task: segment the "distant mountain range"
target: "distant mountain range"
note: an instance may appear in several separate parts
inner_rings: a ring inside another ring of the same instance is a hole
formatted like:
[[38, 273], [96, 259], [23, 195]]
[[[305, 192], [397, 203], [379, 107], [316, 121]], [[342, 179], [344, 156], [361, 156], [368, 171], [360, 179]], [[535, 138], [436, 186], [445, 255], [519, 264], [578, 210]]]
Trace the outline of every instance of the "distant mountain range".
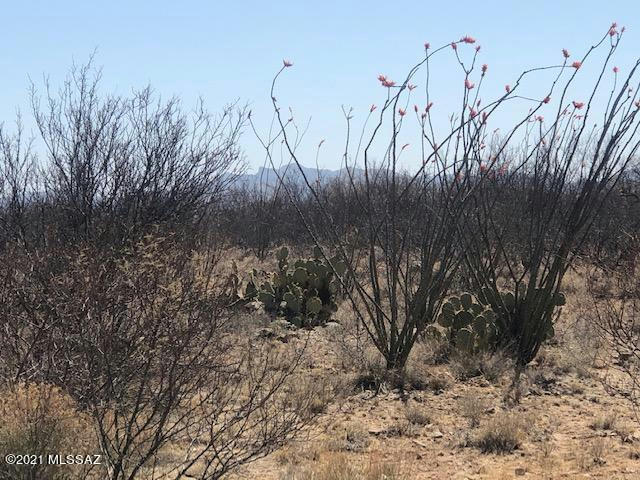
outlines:
[[[255, 174], [244, 174], [238, 177], [236, 184], [240, 186], [252, 187], [261, 185], [272, 187], [277, 185], [280, 177], [296, 185], [305, 186], [305, 181], [297, 165], [293, 164], [288, 164], [277, 169], [261, 167]], [[302, 169], [309, 182], [314, 184], [320, 181], [321, 183], [329, 181], [339, 177], [348, 178], [347, 171], [343, 168], [339, 170], [323, 169], [319, 169], [303, 166]], [[362, 169], [355, 169], [355, 176], [362, 175]]]

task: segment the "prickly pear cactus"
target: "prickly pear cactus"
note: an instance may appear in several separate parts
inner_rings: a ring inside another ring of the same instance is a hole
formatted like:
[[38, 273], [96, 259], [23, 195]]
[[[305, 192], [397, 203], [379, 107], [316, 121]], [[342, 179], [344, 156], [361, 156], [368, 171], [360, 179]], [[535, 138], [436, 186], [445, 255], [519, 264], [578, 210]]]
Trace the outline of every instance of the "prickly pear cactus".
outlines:
[[470, 293], [464, 293], [460, 295], [447, 298], [437, 319], [439, 325], [444, 328], [452, 345], [468, 352], [474, 352], [488, 350], [492, 344], [497, 333], [496, 328], [496, 313], [488, 306], [478, 302]]
[[330, 258], [328, 263], [323, 257], [321, 250], [316, 247], [312, 259], [300, 259], [290, 264], [288, 248], [283, 247], [275, 254], [278, 261], [278, 271], [273, 273], [261, 284], [256, 280], [256, 275], [248, 285], [255, 292], [255, 296], [263, 305], [265, 310], [283, 316], [292, 323], [300, 327], [312, 327], [326, 323], [337, 309], [335, 295], [338, 290], [339, 282], [335, 275], [334, 271], [341, 276], [346, 272], [346, 265], [336, 257]]
[[[528, 295], [527, 284], [522, 284], [520, 290], [523, 294], [517, 302], [514, 293], [508, 291], [504, 292], [496, 292], [495, 290], [488, 288], [483, 289], [478, 296], [479, 301], [484, 305], [492, 309], [498, 316], [498, 325], [508, 325], [506, 318], [517, 313], [517, 308], [524, 308], [526, 299], [525, 291]], [[543, 288], [533, 288], [529, 298], [534, 305], [542, 305], [541, 312], [541, 318], [544, 323], [544, 336], [543, 340], [551, 339], [555, 333], [553, 325], [553, 314], [556, 308], [564, 306], [566, 302], [565, 294], [558, 292], [555, 293], [549, 298]]]
[[255, 268], [249, 275], [249, 279], [247, 280], [242, 278], [238, 272], [237, 264], [233, 261], [232, 264], [232, 272], [227, 277], [226, 284], [222, 293], [227, 298], [229, 307], [240, 305], [245, 305], [256, 298], [259, 293], [256, 287], [257, 283], [256, 279], [259, 275]]

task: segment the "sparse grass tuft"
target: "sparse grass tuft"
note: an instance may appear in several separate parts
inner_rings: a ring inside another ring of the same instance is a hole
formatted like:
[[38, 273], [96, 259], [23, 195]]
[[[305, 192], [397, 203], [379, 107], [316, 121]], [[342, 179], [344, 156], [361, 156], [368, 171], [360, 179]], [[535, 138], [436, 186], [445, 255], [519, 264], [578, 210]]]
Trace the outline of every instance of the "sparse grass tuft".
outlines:
[[405, 417], [407, 421], [414, 425], [423, 426], [430, 424], [432, 420], [430, 416], [423, 407], [417, 406], [407, 406], [404, 411]]
[[409, 477], [404, 473], [401, 465], [397, 463], [379, 461], [371, 459], [365, 466], [359, 466], [345, 454], [332, 454], [324, 457], [316, 463], [306, 468], [291, 465], [280, 477], [280, 480], [393, 480], [409, 480]]
[[340, 437], [329, 440], [328, 445], [328, 449], [332, 451], [364, 452], [370, 444], [369, 432], [360, 424], [352, 423], [346, 425], [343, 433]]
[[522, 442], [524, 436], [525, 428], [523, 420], [519, 416], [512, 414], [502, 414], [489, 421], [480, 431], [472, 443], [484, 453], [508, 454], [519, 448]]
[[597, 418], [590, 424], [590, 428], [594, 430], [608, 430], [613, 431], [616, 427], [618, 417], [616, 412], [611, 412]]
[[468, 420], [471, 428], [479, 427], [481, 418], [489, 407], [488, 401], [482, 397], [472, 394], [467, 394], [459, 399], [460, 414]]
[[481, 376], [491, 383], [498, 383], [502, 377], [511, 367], [511, 362], [504, 356], [500, 354], [491, 354], [484, 352], [473, 354], [473, 355], [458, 353], [450, 357], [449, 367], [455, 377], [462, 381]]
[[398, 421], [394, 423], [385, 430], [385, 434], [390, 437], [413, 437], [418, 435], [419, 429], [417, 425], [405, 419]]

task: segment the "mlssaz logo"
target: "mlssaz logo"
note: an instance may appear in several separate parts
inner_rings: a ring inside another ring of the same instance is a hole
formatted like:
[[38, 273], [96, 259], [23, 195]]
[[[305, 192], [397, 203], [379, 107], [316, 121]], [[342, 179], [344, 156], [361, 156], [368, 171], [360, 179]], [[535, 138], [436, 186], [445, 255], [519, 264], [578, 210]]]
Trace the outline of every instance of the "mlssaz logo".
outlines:
[[72, 455], [52, 454], [48, 454], [48, 465], [100, 465], [102, 456], [98, 454], [94, 455]]

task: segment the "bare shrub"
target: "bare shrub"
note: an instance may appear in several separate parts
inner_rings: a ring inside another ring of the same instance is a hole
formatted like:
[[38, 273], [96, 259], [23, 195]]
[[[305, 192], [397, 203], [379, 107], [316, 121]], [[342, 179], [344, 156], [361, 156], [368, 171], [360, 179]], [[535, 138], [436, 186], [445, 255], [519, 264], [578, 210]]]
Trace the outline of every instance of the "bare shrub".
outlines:
[[61, 245], [82, 240], [123, 245], [157, 224], [183, 233], [186, 239], [213, 226], [213, 214], [231, 184], [243, 170], [243, 158], [238, 142], [246, 120], [246, 111], [233, 105], [225, 107], [220, 115], [209, 114], [200, 102], [190, 115], [184, 112], [177, 97], [162, 102], [149, 87], [135, 92], [129, 97], [106, 95], [100, 91], [100, 72], [89, 63], [72, 69], [59, 90], [45, 81], [42, 94], [31, 84], [31, 102], [38, 135], [45, 149], [36, 161], [30, 142], [24, 139], [20, 125], [14, 135], [0, 128], [0, 247], [10, 238], [26, 246]]
[[594, 274], [587, 279], [590, 295], [589, 308], [585, 309], [584, 316], [597, 327], [601, 340], [608, 354], [607, 366], [611, 368], [612, 373], [603, 378], [604, 383], [609, 392], [621, 394], [629, 401], [636, 417], [636, 422], [640, 421], [638, 410], [640, 403], [640, 283], [637, 276], [631, 275], [628, 270], [623, 268], [615, 270], [605, 270], [606, 274], [616, 283], [616, 295], [604, 298], [592, 288]]
[[34, 199], [34, 178], [36, 174], [36, 157], [33, 151], [31, 142], [25, 141], [20, 117], [18, 117], [16, 133], [12, 135], [6, 131], [4, 125], [0, 123], [0, 251], [4, 248], [7, 242], [15, 242], [25, 245], [32, 242], [28, 226], [34, 221], [34, 214], [32, 206]]
[[[121, 251], [88, 246], [13, 257], [1, 291], [5, 301], [0, 309], [1, 334], [8, 345], [2, 356], [0, 370], [5, 378], [29, 378], [54, 382], [73, 396], [92, 419], [107, 465], [109, 479], [134, 479], [143, 473], [155, 479], [167, 474], [176, 479], [189, 475], [202, 479], [217, 479], [239, 465], [260, 458], [286, 442], [318, 413], [317, 400], [322, 384], [302, 384], [293, 375], [301, 361], [305, 345], [276, 348], [266, 340], [234, 331], [233, 316], [218, 300], [219, 288], [215, 281], [215, 261], [202, 252], [194, 254], [171, 237], [148, 236]], [[160, 468], [163, 451], [170, 444], [176, 447], [182, 460]]]

